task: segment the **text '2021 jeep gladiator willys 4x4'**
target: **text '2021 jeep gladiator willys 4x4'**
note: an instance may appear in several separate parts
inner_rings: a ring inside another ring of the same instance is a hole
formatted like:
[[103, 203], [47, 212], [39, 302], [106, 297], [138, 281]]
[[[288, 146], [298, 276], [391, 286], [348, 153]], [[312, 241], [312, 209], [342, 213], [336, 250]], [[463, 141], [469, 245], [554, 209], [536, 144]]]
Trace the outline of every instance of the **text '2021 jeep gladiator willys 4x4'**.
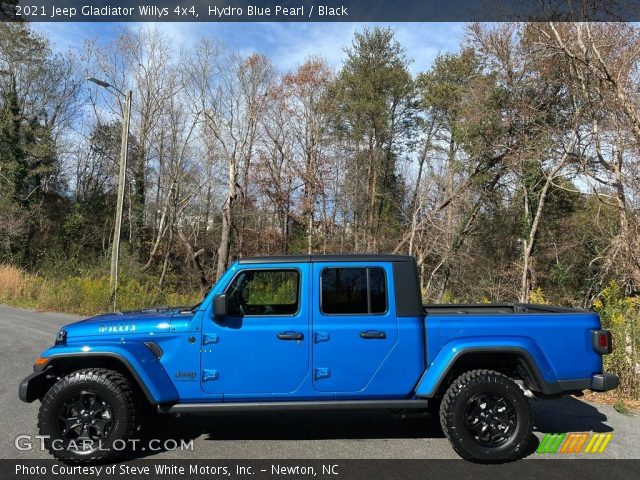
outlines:
[[439, 413], [442, 429], [458, 454], [473, 461], [503, 461], [521, 457], [531, 436], [532, 418], [525, 389], [541, 397], [586, 390], [604, 391], [617, 387], [617, 376], [602, 372], [602, 355], [611, 352], [611, 334], [602, 328], [597, 313], [566, 308], [524, 304], [422, 305], [416, 262], [411, 256], [383, 255], [308, 255], [246, 258], [235, 262], [212, 288], [201, 303], [192, 308], [155, 310], [100, 315], [61, 328], [54, 344], [35, 361], [34, 372], [20, 384], [19, 397], [26, 402], [41, 400], [38, 428], [53, 456], [70, 461], [112, 460], [119, 452], [113, 442], [126, 442], [136, 431], [139, 411], [151, 409], [163, 413], [210, 413], [225, 411], [309, 409], [340, 409], [426, 409]]

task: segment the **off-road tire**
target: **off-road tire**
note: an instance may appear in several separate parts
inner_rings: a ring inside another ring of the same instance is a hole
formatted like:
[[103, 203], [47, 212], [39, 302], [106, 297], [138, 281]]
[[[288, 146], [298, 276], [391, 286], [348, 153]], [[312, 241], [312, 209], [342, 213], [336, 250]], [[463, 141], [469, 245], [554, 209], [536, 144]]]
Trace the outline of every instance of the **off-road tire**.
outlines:
[[[499, 372], [488, 370], [472, 370], [462, 374], [449, 386], [442, 400], [440, 407], [440, 421], [443, 431], [457, 453], [462, 457], [470, 461], [491, 463], [512, 461], [523, 457], [531, 436], [532, 426], [532, 416], [529, 402], [523, 390], [513, 379]], [[504, 443], [497, 446], [490, 446], [484, 445], [478, 441], [467, 427], [469, 403], [482, 394], [495, 395], [502, 397], [512, 405], [511, 411], [515, 412], [516, 423], [511, 435]]]
[[[55, 457], [68, 463], [86, 463], [102, 461], [111, 461], [128, 450], [129, 442], [137, 428], [137, 411], [134, 393], [128, 379], [118, 372], [102, 368], [89, 368], [76, 371], [65, 376], [53, 385], [42, 400], [38, 417], [38, 434], [46, 436], [44, 443], [49, 452]], [[88, 392], [94, 393], [108, 402], [111, 406], [112, 418], [110, 432], [101, 444], [99, 449], [87, 452], [77, 452], [63, 437], [59, 419], [59, 414], [64, 404], [74, 397]]]

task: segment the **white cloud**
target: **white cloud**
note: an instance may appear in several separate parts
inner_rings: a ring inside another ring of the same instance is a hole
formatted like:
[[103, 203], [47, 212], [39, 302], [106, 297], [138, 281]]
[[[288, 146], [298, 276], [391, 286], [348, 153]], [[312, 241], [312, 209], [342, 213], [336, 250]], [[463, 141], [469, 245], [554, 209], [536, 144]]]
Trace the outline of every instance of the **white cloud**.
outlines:
[[[281, 71], [291, 71], [312, 55], [319, 55], [325, 58], [331, 66], [338, 69], [344, 58], [344, 47], [350, 45], [354, 32], [363, 28], [365, 23], [278, 23], [180, 23], [160, 22], [145, 24], [161, 29], [179, 45], [191, 46], [202, 36], [214, 37], [230, 47], [245, 53], [259, 52], [268, 55]], [[398, 41], [406, 48], [408, 57], [414, 60], [410, 68], [413, 73], [426, 70], [440, 51], [457, 51], [463, 32], [463, 25], [458, 23], [399, 23], [378, 25], [389, 26], [395, 30]], [[86, 39], [94, 39], [104, 43], [110, 41], [125, 24], [109, 23], [52, 23], [34, 23], [34, 28], [47, 36], [58, 51], [79, 50]]]

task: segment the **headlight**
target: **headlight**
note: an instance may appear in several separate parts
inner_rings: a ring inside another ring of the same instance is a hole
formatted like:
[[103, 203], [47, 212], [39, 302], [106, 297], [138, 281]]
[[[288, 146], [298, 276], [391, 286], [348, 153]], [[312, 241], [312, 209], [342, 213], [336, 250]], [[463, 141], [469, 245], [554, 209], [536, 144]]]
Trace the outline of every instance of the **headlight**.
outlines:
[[57, 332], [55, 341], [55, 345], [62, 345], [66, 343], [67, 334], [67, 330], [62, 329]]

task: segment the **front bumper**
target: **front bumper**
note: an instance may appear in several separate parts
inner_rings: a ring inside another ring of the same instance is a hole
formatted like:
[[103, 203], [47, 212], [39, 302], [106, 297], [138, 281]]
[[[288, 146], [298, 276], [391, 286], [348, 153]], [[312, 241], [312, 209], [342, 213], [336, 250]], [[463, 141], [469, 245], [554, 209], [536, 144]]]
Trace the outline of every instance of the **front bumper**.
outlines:
[[50, 384], [49, 372], [47, 372], [48, 368], [43, 369], [45, 370], [35, 372], [28, 376], [20, 382], [19, 387], [19, 392], [18, 392], [20, 400], [27, 403], [30, 403], [37, 399], [41, 399], [46, 393]]
[[602, 392], [612, 390], [618, 387], [619, 381], [617, 375], [609, 373], [604, 373], [600, 374], [592, 375], [590, 389], [594, 391]]

